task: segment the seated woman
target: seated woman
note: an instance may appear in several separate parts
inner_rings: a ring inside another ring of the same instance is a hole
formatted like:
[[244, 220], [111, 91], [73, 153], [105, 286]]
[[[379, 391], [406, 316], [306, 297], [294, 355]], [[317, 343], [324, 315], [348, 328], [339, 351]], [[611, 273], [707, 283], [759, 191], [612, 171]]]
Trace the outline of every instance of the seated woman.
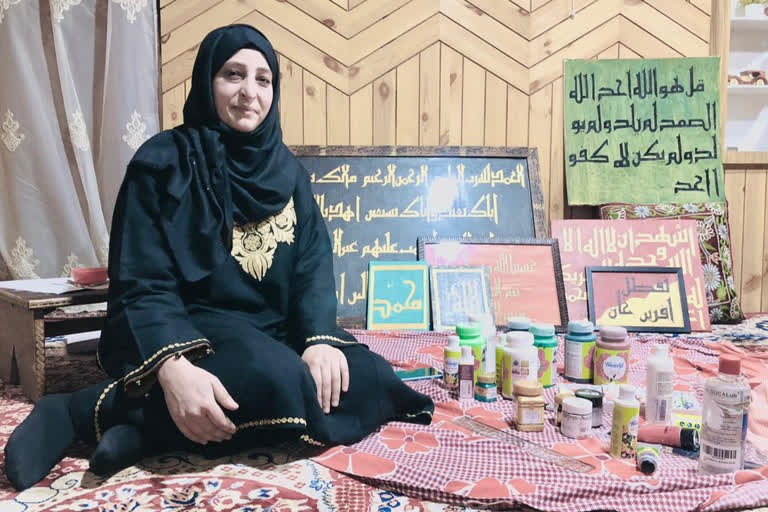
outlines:
[[336, 325], [336, 303], [331, 246], [324, 221], [313, 197], [308, 174], [282, 141], [278, 107], [280, 75], [276, 55], [269, 41], [252, 26], [234, 25], [213, 30], [202, 42], [193, 69], [192, 88], [184, 108], [185, 124], [154, 136], [139, 149], [129, 165], [115, 206], [109, 260], [110, 285], [107, 320], [98, 349], [99, 364], [112, 378], [78, 393], [44, 396], [26, 420], [13, 432], [5, 449], [5, 470], [14, 487], [25, 490], [47, 475], [75, 439], [98, 443], [89, 464], [92, 471], [100, 475], [131, 465], [147, 454], [169, 449], [184, 449], [211, 443], [230, 450], [297, 437], [311, 444], [344, 444], [356, 442], [390, 419], [429, 424], [434, 407], [431, 400], [400, 382], [387, 362]]

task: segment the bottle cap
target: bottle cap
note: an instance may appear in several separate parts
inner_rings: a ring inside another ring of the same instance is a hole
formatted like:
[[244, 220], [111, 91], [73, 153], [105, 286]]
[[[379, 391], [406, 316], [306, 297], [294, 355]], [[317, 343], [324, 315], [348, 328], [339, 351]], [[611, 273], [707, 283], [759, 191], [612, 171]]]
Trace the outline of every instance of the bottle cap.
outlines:
[[513, 385], [513, 393], [517, 395], [526, 396], [538, 396], [542, 394], [543, 388], [541, 383], [536, 380], [516, 380]]
[[656, 459], [646, 458], [640, 461], [640, 471], [644, 474], [648, 475], [653, 474], [656, 470], [657, 466]]
[[603, 395], [601, 391], [590, 389], [577, 389], [574, 394], [577, 397], [588, 400], [592, 403], [593, 408], [602, 408], [603, 404]]
[[507, 326], [510, 330], [521, 331], [528, 331], [531, 326], [531, 321], [526, 317], [519, 317], [509, 317], [507, 320]]
[[658, 357], [667, 358], [669, 355], [669, 346], [666, 344], [655, 344], [653, 347], [653, 356]]
[[620, 342], [624, 341], [627, 337], [627, 332], [626, 328], [619, 326], [604, 326], [600, 328], [600, 338], [606, 341], [616, 342]]
[[554, 325], [550, 324], [542, 323], [531, 324], [530, 331], [534, 336], [545, 337], [549, 337], [554, 336], [555, 332]]
[[592, 411], [592, 403], [588, 400], [582, 398], [574, 397], [570, 397], [563, 400], [563, 411], [568, 412], [573, 414], [584, 415], [591, 415]]
[[636, 399], [636, 390], [634, 386], [626, 384], [619, 385], [619, 399], [623, 400], [627, 400], [627, 401]]
[[681, 428], [680, 437], [680, 447], [686, 450], [693, 451], [698, 451], [700, 447], [699, 434], [697, 429], [693, 428]]
[[737, 357], [726, 355], [721, 355], [719, 358], [719, 372], [725, 374], [738, 376], [741, 372], [741, 360]]
[[533, 334], [526, 332], [513, 331], [506, 334], [506, 338], [507, 346], [511, 348], [522, 348], [530, 346], [533, 346], [534, 340]]
[[591, 321], [585, 320], [571, 320], [568, 324], [568, 332], [575, 334], [591, 334], [594, 330], [594, 326]]
[[459, 337], [455, 335], [449, 335], [448, 338], [448, 348], [454, 349], [458, 349], [459, 347]]
[[461, 323], [456, 326], [456, 332], [458, 336], [462, 339], [468, 339], [480, 337], [482, 334], [482, 328], [481, 324], [474, 322], [469, 322], [465, 323]]

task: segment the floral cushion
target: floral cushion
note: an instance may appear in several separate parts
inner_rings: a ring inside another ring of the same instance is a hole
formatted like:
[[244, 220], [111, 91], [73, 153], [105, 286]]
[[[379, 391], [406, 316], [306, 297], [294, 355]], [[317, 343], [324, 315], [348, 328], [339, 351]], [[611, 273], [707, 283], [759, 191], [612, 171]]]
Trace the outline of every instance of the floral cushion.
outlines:
[[734, 285], [727, 214], [727, 205], [723, 203], [688, 203], [680, 205], [667, 204], [647, 205], [613, 204], [603, 205], [600, 209], [601, 219], [634, 219], [659, 218], [692, 219], [697, 221], [697, 227], [706, 294], [712, 323], [738, 323], [744, 318], [736, 293]]

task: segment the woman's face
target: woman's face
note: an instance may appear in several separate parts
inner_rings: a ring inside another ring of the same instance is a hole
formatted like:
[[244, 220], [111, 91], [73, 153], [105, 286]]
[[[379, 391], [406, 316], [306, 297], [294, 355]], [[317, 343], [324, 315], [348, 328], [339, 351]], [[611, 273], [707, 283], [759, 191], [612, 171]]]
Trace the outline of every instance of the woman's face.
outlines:
[[271, 107], [273, 98], [272, 73], [266, 60], [262, 53], [253, 49], [241, 49], [228, 60], [215, 75], [213, 79], [213, 92], [216, 111], [223, 123], [235, 130], [243, 132], [250, 132], [256, 129], [266, 117]]

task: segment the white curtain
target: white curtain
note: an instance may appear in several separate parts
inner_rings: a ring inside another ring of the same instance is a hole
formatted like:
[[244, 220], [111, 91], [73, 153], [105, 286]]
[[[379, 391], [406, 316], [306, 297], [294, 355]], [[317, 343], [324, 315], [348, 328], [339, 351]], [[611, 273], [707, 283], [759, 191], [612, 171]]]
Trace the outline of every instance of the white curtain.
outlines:
[[159, 130], [157, 13], [155, 0], [0, 0], [0, 280], [67, 276], [75, 266], [106, 266], [110, 223], [115, 200], [128, 161], [141, 143]]

